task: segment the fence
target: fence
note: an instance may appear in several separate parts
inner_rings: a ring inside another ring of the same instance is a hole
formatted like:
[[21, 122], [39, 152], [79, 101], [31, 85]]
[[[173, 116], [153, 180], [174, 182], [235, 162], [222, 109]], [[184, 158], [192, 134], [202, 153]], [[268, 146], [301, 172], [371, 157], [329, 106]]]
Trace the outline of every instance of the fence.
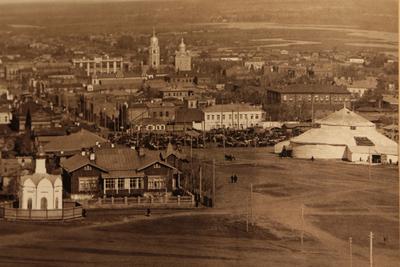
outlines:
[[161, 197], [133, 197], [113, 198], [115, 197], [107, 198], [100, 198], [96, 200], [84, 200], [79, 203], [85, 208], [115, 208], [138, 207], [153, 207], [186, 208], [195, 206], [195, 200], [194, 196], [181, 196], [173, 197], [169, 196]]
[[35, 220], [39, 221], [62, 220], [68, 220], [80, 218], [82, 217], [82, 207], [76, 207], [66, 208], [58, 210], [33, 210], [23, 209], [4, 207], [3, 210], [3, 218], [10, 220]]

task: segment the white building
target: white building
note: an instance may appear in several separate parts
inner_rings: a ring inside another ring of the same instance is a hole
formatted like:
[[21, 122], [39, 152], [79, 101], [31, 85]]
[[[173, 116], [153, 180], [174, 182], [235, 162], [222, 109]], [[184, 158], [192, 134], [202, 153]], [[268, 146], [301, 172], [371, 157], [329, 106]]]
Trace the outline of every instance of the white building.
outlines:
[[149, 60], [148, 64], [150, 67], [151, 68], [155, 70], [158, 70], [160, 66], [160, 50], [159, 43], [158, 39], [155, 34], [155, 30], [153, 28], [153, 35], [150, 39], [149, 54]]
[[0, 125], [9, 124], [11, 124], [10, 123], [12, 119], [12, 115], [11, 108], [7, 106], [0, 106]]
[[51, 175], [47, 173], [45, 165], [46, 158], [41, 154], [36, 161], [36, 166], [35, 173], [21, 176], [20, 185], [20, 209], [45, 210], [58, 210], [63, 208], [63, 201], [62, 197], [63, 189], [62, 180], [60, 175]]
[[179, 49], [180, 50], [176, 51], [175, 62], [175, 71], [191, 71], [191, 56], [190, 52], [186, 50], [186, 46], [182, 38], [180, 46], [179, 44]]
[[367, 163], [371, 160], [374, 163], [397, 163], [398, 159], [397, 143], [377, 131], [375, 124], [347, 109], [343, 108], [316, 122], [321, 126], [318, 128], [314, 128], [296, 137], [290, 139], [290, 146], [292, 149], [292, 156], [298, 158], [303, 158], [308, 159], [312, 158], [319, 159], [342, 159], [354, 162]]
[[204, 130], [208, 131], [212, 129], [224, 128], [243, 129], [256, 126], [261, 126], [261, 122], [264, 120], [265, 114], [261, 106], [253, 106], [249, 104], [243, 104], [222, 104], [210, 106], [203, 109], [204, 115]]
[[81, 68], [86, 70], [87, 77], [88, 76], [92, 75], [90, 74], [103, 73], [116, 73], [122, 71], [123, 71], [123, 58], [121, 57], [115, 57], [111, 58], [107, 55], [103, 57], [95, 57], [92, 59], [88, 59], [84, 57], [81, 59], [73, 59], [72, 62], [74, 67], [77, 68]]

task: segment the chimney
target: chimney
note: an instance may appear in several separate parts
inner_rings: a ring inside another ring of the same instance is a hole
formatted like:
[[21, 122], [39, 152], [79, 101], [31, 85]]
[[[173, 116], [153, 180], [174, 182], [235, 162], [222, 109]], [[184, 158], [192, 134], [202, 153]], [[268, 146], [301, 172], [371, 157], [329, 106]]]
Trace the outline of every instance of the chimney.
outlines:
[[144, 157], [145, 156], [145, 152], [143, 148], [140, 147], [138, 150], [139, 157]]

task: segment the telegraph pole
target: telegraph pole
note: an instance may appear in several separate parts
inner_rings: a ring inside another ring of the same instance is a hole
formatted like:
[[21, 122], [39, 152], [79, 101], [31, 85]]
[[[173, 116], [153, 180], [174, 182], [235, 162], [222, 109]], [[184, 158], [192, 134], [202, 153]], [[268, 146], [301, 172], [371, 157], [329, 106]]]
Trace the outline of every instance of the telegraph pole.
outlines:
[[215, 157], [213, 160], [212, 177], [212, 184], [213, 188], [212, 193], [212, 199], [213, 207], [215, 207], [216, 200], [215, 202], [216, 195], [216, 185], [215, 168]]
[[374, 237], [373, 232], [370, 232], [369, 236], [370, 242], [370, 267], [373, 267], [373, 239]]
[[252, 209], [253, 204], [253, 200], [252, 196], [253, 192], [253, 185], [251, 182], [250, 187], [250, 222], [253, 226], [254, 225], [253, 216], [253, 207]]
[[352, 237], [350, 237], [349, 240], [349, 253], [350, 267], [353, 267], [352, 256]]
[[202, 167], [200, 164], [199, 175], [199, 199], [201, 204], [202, 198]]
[[369, 165], [368, 170], [368, 175], [370, 181], [371, 179], [371, 159], [372, 161], [371, 157], [372, 159], [371, 154], [371, 150], [369, 146], [369, 154], [368, 161], [369, 159], [368, 167]]
[[249, 232], [249, 198], [246, 198], [247, 202], [246, 200], [246, 232]]
[[301, 233], [301, 248], [303, 251], [304, 235], [304, 203], [301, 208], [301, 230], [302, 228]]

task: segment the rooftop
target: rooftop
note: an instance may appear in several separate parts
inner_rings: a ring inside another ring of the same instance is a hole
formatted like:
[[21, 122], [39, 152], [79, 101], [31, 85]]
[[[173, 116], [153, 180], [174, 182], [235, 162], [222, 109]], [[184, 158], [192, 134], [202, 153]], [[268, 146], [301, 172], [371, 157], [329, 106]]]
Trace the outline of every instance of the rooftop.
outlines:
[[203, 109], [203, 112], [225, 112], [229, 111], [236, 112], [257, 111], [262, 111], [262, 107], [260, 106], [256, 106], [245, 103], [234, 103], [230, 104], [220, 104], [207, 107]]
[[313, 93], [326, 94], [334, 93], [335, 94], [350, 94], [350, 93], [345, 87], [341, 86], [330, 85], [322, 84], [306, 84], [308, 85], [300, 84], [293, 84], [284, 87], [272, 89], [268, 89], [269, 91], [273, 91], [283, 93], [305, 93], [309, 94]]

